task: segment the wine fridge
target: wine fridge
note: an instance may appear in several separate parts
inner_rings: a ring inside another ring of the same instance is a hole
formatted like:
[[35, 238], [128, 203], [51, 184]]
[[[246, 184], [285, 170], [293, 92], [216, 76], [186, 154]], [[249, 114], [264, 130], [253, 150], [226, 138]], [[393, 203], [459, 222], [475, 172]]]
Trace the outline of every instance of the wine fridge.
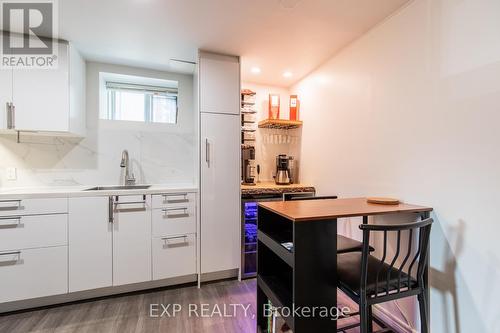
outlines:
[[301, 192], [297, 193], [284, 193], [262, 194], [248, 194], [242, 195], [242, 210], [241, 208], [242, 216], [241, 222], [242, 248], [241, 258], [242, 262], [242, 278], [250, 278], [256, 276], [257, 260], [257, 231], [258, 209], [258, 204], [259, 202], [288, 200], [289, 198], [298, 196], [303, 197], [314, 196], [314, 192]]

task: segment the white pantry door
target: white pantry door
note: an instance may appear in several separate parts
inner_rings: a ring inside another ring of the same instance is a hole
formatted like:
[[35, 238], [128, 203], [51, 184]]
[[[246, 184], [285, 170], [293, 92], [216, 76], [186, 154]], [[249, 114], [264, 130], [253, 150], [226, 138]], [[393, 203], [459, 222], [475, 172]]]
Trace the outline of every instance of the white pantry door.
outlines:
[[218, 113], [240, 115], [240, 65], [238, 57], [232, 56], [221, 55], [204, 52], [200, 54], [199, 67], [200, 91], [200, 102], [201, 112], [206, 113]]
[[207, 273], [239, 268], [241, 256], [240, 227], [241, 221], [240, 208], [240, 117], [233, 115], [214, 114], [202, 113], [201, 118], [201, 273]]

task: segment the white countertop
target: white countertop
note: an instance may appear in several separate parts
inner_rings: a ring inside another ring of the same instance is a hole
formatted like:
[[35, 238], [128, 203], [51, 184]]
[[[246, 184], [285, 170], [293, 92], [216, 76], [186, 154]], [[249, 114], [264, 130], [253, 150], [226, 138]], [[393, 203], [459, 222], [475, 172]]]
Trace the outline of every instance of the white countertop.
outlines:
[[133, 195], [152, 194], [174, 193], [187, 192], [198, 192], [198, 188], [192, 184], [158, 184], [156, 185], [152, 185], [147, 189], [108, 190], [88, 191], [84, 191], [87, 189], [98, 186], [116, 186], [114, 185], [98, 185], [50, 187], [40, 187], [8, 188], [0, 188], [0, 200], [10, 200], [36, 198], [86, 197], [91, 196]]

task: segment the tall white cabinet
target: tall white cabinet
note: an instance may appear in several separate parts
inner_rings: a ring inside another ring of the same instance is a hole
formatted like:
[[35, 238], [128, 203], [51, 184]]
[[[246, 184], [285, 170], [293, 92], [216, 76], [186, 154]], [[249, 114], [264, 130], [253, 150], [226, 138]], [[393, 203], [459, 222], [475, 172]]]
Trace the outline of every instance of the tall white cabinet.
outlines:
[[240, 211], [241, 207], [240, 200], [240, 76], [239, 57], [200, 52], [199, 63], [200, 147], [200, 159], [201, 169], [200, 176], [201, 220], [201, 274], [215, 273], [239, 269], [241, 253], [240, 242]]

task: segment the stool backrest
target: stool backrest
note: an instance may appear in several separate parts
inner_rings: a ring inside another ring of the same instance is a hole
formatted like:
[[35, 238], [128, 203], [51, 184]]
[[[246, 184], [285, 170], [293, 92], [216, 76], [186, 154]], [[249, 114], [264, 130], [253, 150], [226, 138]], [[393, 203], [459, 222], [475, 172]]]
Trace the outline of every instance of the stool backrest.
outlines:
[[[381, 260], [381, 264], [376, 268], [377, 274], [375, 288], [375, 297], [379, 296], [379, 286], [382, 296], [384, 289], [387, 296], [390, 289], [395, 290], [389, 287], [394, 278], [391, 274], [392, 269], [396, 269], [398, 273], [397, 280], [397, 292], [406, 287], [412, 289], [411, 278], [415, 277], [417, 284], [417, 288], [423, 288], [424, 274], [427, 262], [429, 251], [429, 243], [431, 228], [433, 221], [432, 217], [424, 220], [410, 223], [390, 225], [363, 224], [359, 226], [363, 233], [362, 270], [361, 279], [361, 287], [366, 289], [368, 269], [369, 243], [372, 233], [383, 233], [383, 254]], [[397, 237], [396, 252], [389, 264], [390, 268], [383, 277], [383, 267], [388, 256], [388, 233], [395, 233]], [[402, 244], [401, 238], [403, 233], [408, 233], [408, 244]], [[395, 266], [398, 258], [402, 258], [401, 264]], [[406, 278], [402, 280], [402, 273], [408, 274]], [[413, 247], [414, 235], [417, 239]], [[416, 275], [412, 274], [416, 266]], [[415, 246], [417, 252], [412, 253]]]

